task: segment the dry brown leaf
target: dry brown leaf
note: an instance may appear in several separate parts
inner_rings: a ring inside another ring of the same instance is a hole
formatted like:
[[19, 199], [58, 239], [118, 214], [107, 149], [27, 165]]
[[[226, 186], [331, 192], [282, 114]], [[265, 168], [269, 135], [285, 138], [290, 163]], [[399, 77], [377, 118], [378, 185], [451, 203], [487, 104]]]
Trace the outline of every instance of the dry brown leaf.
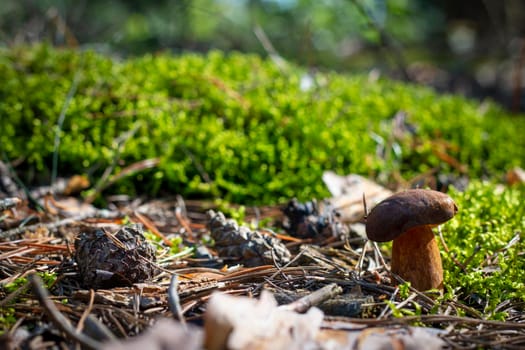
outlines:
[[202, 330], [196, 327], [190, 325], [186, 327], [176, 321], [169, 319], [162, 319], [142, 335], [122, 341], [110, 342], [103, 345], [102, 350], [189, 350], [197, 350], [202, 349]]
[[315, 337], [320, 327], [324, 315], [318, 308], [312, 308], [305, 314], [299, 314], [295, 312], [278, 308], [275, 300], [269, 292], [263, 291], [259, 300], [245, 297], [234, 297], [223, 294], [213, 294], [209, 302], [205, 316], [205, 346], [207, 350], [234, 349], [296, 349], [315, 348]]
[[323, 174], [323, 180], [333, 197], [327, 200], [341, 215], [341, 220], [346, 223], [352, 223], [362, 220], [364, 215], [363, 194], [365, 195], [367, 204], [369, 209], [384, 199], [392, 195], [391, 191], [378, 184], [359, 175], [355, 174], [350, 174], [346, 176], [340, 176], [331, 171], [325, 171]]

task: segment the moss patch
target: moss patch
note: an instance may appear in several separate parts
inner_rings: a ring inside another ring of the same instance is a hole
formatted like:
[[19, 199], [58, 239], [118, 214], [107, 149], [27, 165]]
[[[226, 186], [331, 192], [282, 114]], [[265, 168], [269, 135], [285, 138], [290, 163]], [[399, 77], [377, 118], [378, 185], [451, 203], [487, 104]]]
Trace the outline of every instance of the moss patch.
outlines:
[[525, 197], [525, 186], [509, 188], [478, 182], [473, 182], [464, 193], [452, 189], [450, 194], [456, 201], [460, 209], [454, 219], [443, 225], [443, 234], [451, 253], [464, 267], [458, 266], [448, 254], [443, 253], [445, 281], [449, 292], [448, 297], [464, 300], [490, 318], [504, 318], [505, 302], [520, 301], [525, 303], [525, 261], [524, 257], [525, 245], [525, 207], [522, 202]]
[[[353, 173], [386, 178], [395, 172], [407, 178], [433, 168], [443, 173], [467, 174], [474, 177], [499, 178], [506, 169], [523, 163], [525, 118], [509, 116], [493, 104], [479, 104], [452, 96], [439, 96], [430, 90], [385, 80], [371, 81], [365, 76], [349, 76], [327, 73], [308, 75], [301, 69], [291, 66], [281, 71], [271, 61], [248, 55], [213, 52], [205, 56], [191, 54], [175, 57], [168, 54], [149, 55], [124, 61], [94, 53], [54, 49], [44, 45], [0, 50], [0, 115], [2, 126], [0, 141], [7, 157], [17, 161], [19, 172], [27, 183], [45, 182], [50, 179], [54, 139], [61, 111], [65, 111], [65, 120], [60, 131], [59, 174], [87, 173], [97, 179], [116, 158], [115, 174], [135, 162], [150, 158], [161, 158], [158, 167], [131, 176], [117, 182], [109, 191], [142, 192], [157, 195], [161, 192], [174, 192], [189, 196], [221, 196], [231, 201], [267, 203], [281, 201], [295, 196], [303, 200], [327, 195], [321, 176], [323, 170], [331, 169], [342, 174]], [[400, 130], [391, 119], [400, 111], [407, 113], [407, 123]]]

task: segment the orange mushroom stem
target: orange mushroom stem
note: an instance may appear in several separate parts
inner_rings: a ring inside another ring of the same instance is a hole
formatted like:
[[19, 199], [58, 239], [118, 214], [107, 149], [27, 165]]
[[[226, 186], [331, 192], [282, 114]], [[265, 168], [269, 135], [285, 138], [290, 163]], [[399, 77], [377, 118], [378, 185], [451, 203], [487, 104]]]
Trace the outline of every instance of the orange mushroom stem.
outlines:
[[433, 232], [431, 226], [427, 225], [423, 225], [410, 229], [398, 237], [393, 240], [391, 264], [391, 271], [401, 277], [406, 281], [410, 281], [412, 286], [418, 290], [443, 289], [443, 271], [441, 258], [439, 248]]

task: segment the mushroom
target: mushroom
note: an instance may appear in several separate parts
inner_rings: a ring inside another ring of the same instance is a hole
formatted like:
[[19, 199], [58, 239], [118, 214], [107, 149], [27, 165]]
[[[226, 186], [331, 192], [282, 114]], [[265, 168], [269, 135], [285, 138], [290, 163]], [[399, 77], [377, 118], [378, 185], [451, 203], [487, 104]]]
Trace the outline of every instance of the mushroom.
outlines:
[[454, 201], [448, 195], [434, 190], [413, 189], [397, 193], [380, 202], [371, 210], [366, 219], [366, 234], [371, 241], [384, 242], [393, 240], [391, 264], [391, 271], [410, 283], [417, 290], [443, 289], [443, 269], [439, 249], [432, 228], [449, 220], [454, 216], [458, 209]]

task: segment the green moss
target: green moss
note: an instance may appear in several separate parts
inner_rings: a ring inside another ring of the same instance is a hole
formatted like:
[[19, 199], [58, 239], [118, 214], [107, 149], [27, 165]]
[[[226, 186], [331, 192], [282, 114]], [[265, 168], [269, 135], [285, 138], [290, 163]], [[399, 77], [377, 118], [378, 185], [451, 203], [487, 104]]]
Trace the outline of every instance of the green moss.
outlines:
[[16, 320], [15, 309], [10, 307], [3, 307], [1, 308], [0, 309], [0, 335], [1, 335], [8, 331], [16, 322]]
[[[17, 320], [14, 307], [9, 307], [9, 303], [0, 308], [0, 335], [11, 328]], [[9, 283], [5, 284], [0, 284], [0, 296], [6, 296], [11, 293], [12, 293], [25, 286], [28, 285], [28, 281], [27, 277], [20, 277]], [[49, 289], [53, 286], [56, 281], [57, 277], [54, 272], [43, 271], [45, 272], [36, 272], [42, 279], [44, 283], [45, 288]], [[20, 296], [19, 296], [10, 302], [16, 302]]]
[[[252, 55], [213, 53], [204, 56], [191, 54], [175, 57], [168, 54], [152, 55], [122, 61], [87, 51], [60, 50], [40, 45], [0, 50], [0, 120], [3, 128], [0, 139], [5, 155], [19, 164], [17, 169], [27, 183], [49, 182], [55, 133], [59, 116], [75, 78], [79, 85], [69, 103], [60, 135], [59, 174], [87, 173], [97, 180], [113, 161], [120, 141], [121, 147], [114, 174], [133, 163], [150, 158], [160, 158], [159, 166], [122, 179], [107, 191], [152, 194], [174, 192], [187, 196], [223, 197], [229, 201], [265, 203], [283, 201], [293, 196], [304, 200], [328, 195], [320, 177], [323, 170], [331, 169], [342, 174], [353, 173], [386, 178], [395, 171], [408, 178], [432, 168], [438, 168], [443, 174], [463, 172], [438, 156], [439, 149], [468, 167], [464, 170], [473, 177], [499, 178], [506, 169], [516, 165], [523, 166], [525, 118], [509, 116], [493, 104], [480, 105], [458, 97], [439, 96], [427, 89], [383, 80], [375, 82], [364, 76], [348, 76], [329, 73], [313, 75], [314, 83], [310, 89], [301, 90], [301, 79], [306, 72], [293, 66], [282, 72], [270, 61]], [[405, 111], [416, 132], [394, 137], [391, 119], [400, 110]], [[125, 139], [126, 132], [135, 129], [132, 137]]]
[[495, 319], [501, 319], [503, 310], [497, 310], [497, 306], [508, 300], [525, 302], [525, 260], [522, 255], [525, 250], [524, 234], [525, 230], [525, 207], [522, 202], [525, 197], [525, 186], [509, 188], [503, 188], [492, 184], [473, 182], [464, 193], [452, 189], [450, 194], [456, 201], [460, 210], [455, 218], [444, 225], [443, 233], [451, 254], [465, 266], [465, 271], [453, 261], [449, 254], [443, 254], [445, 281], [451, 296], [470, 303], [484, 313]]
[[[20, 277], [11, 282], [0, 286], [6, 293], [11, 293], [28, 283], [27, 277]], [[38, 272], [38, 274], [43, 281], [46, 288], [50, 288], [54, 285], [55, 281], [56, 283], [57, 275], [53, 272], [44, 271], [46, 272]]]

